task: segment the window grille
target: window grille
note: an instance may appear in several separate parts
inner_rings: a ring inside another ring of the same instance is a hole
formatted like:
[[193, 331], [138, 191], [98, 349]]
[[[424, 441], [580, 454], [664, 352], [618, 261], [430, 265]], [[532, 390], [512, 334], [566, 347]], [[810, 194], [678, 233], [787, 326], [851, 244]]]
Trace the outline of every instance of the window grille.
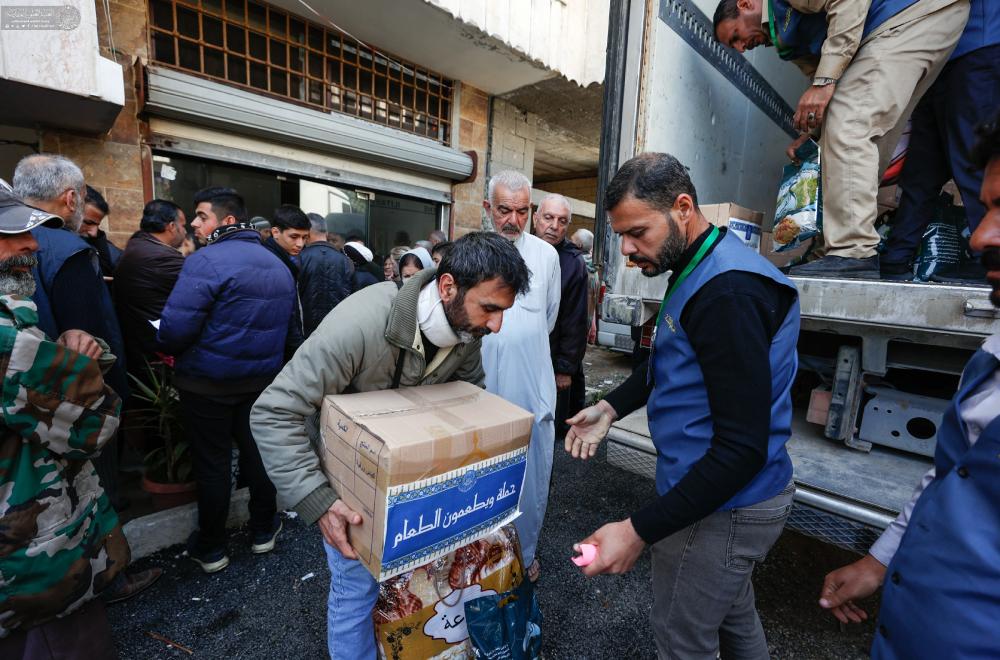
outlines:
[[368, 47], [338, 31], [320, 26], [268, 5], [250, 0], [150, 0], [150, 52], [154, 62], [326, 111], [341, 112], [449, 144], [450, 138], [450, 118], [453, 82], [433, 72]]

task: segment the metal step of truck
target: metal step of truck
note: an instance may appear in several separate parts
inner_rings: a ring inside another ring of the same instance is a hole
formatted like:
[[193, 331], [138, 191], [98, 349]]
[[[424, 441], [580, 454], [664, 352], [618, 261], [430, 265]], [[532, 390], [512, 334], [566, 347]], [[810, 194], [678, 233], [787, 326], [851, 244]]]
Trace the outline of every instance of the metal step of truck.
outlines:
[[[796, 484], [795, 505], [786, 526], [802, 533], [859, 553], [864, 553], [909, 500], [922, 475], [933, 465], [929, 459], [879, 447], [868, 453], [857, 452], [823, 437], [822, 427], [806, 422], [803, 414], [794, 418], [792, 434], [787, 446], [794, 468], [793, 478]], [[615, 423], [608, 435], [607, 459], [610, 464], [651, 479], [655, 478], [656, 452], [649, 435], [646, 413], [644, 408]]]

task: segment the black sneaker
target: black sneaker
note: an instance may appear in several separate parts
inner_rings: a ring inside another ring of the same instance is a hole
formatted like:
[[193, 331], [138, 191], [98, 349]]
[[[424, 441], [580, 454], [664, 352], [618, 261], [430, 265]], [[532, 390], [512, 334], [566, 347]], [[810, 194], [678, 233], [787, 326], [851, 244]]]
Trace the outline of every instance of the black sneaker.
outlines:
[[275, 522], [271, 530], [263, 532], [253, 532], [251, 551], [255, 554], [261, 554], [270, 552], [274, 549], [277, 536], [283, 528], [282, 520], [277, 516], [275, 516]]
[[879, 264], [880, 276], [882, 280], [893, 281], [913, 281], [913, 267], [908, 263], [896, 263], [881, 261], [880, 259]]
[[978, 262], [967, 262], [960, 265], [956, 265], [930, 276], [931, 281], [940, 283], [961, 284], [981, 285], [986, 286], [986, 269]]
[[849, 258], [829, 255], [809, 263], [791, 268], [788, 274], [794, 277], [823, 277], [849, 279], [880, 279], [878, 256], [866, 258]]
[[198, 533], [195, 531], [189, 539], [187, 546], [187, 554], [194, 562], [198, 564], [205, 573], [209, 574], [218, 572], [224, 569], [229, 565], [230, 561], [226, 553], [225, 548], [206, 550], [199, 546], [198, 537]]

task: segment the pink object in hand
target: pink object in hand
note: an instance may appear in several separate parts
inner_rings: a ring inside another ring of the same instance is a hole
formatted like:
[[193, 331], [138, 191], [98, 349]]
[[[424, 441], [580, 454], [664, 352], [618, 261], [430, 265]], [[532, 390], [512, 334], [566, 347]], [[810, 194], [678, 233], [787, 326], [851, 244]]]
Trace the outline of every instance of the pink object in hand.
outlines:
[[577, 566], [582, 568], [592, 563], [597, 558], [597, 547], [592, 544], [579, 544], [579, 548], [580, 556], [571, 558], [571, 561]]

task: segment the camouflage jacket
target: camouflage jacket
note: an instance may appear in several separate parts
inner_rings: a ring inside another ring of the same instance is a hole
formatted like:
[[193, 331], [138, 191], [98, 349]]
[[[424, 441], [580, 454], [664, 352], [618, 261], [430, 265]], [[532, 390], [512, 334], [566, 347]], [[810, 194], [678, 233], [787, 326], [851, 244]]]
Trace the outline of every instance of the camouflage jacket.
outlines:
[[16, 628], [30, 628], [75, 610], [105, 588], [129, 560], [129, 550], [116, 515], [102, 489], [91, 460], [117, 432], [121, 401], [104, 383], [98, 362], [50, 341], [37, 327], [37, 311], [30, 299], [0, 295], [0, 372], [2, 379], [0, 434], [0, 638]]

